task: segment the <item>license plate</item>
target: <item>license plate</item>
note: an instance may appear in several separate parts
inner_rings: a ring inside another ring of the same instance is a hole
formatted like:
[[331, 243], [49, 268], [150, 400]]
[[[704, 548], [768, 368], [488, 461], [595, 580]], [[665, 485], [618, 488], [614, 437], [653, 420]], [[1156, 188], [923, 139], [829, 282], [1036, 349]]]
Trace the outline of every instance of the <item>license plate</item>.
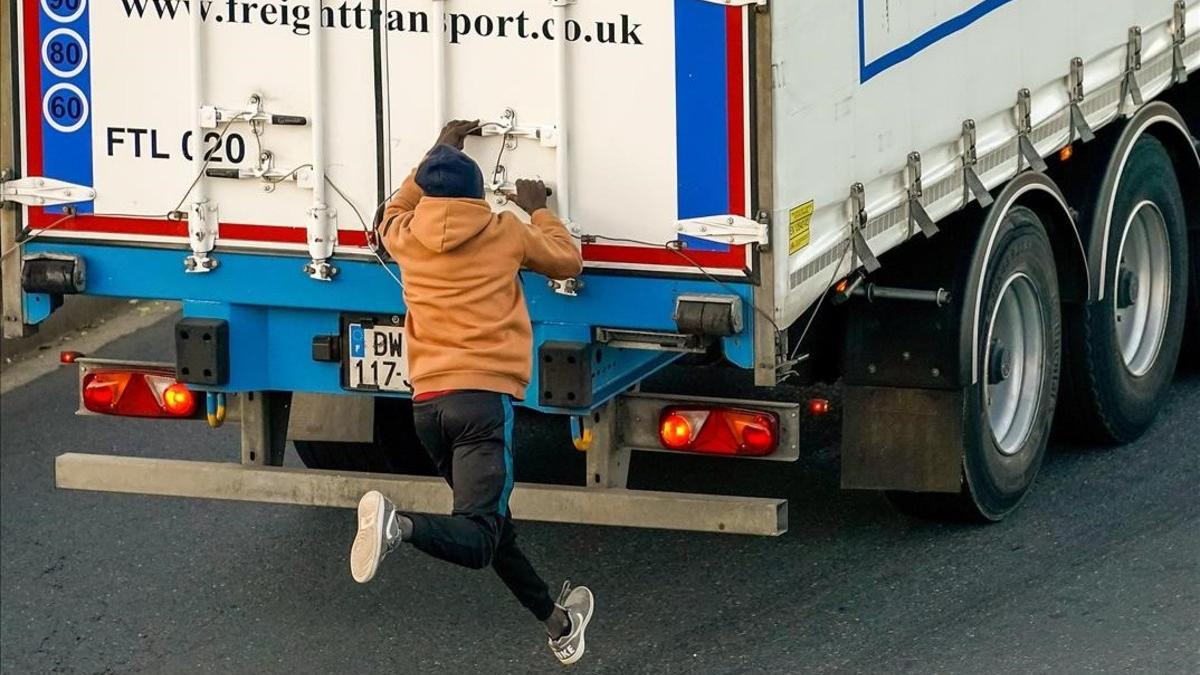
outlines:
[[347, 324], [347, 355], [344, 364], [348, 389], [393, 392], [409, 392], [407, 360], [404, 349], [403, 326], [379, 325], [365, 322]]

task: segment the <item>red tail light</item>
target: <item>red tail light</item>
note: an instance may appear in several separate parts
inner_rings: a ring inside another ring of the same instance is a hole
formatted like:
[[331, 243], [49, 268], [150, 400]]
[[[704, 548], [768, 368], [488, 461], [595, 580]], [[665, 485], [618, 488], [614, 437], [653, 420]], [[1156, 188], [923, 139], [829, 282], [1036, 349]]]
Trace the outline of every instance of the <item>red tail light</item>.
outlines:
[[668, 450], [709, 454], [752, 456], [759, 457], [772, 454], [779, 446], [779, 419], [774, 413], [743, 409], [672, 406], [664, 409], [660, 417], [659, 433], [661, 445]]
[[158, 418], [189, 418], [194, 416], [196, 411], [196, 395], [184, 385], [175, 381], [174, 375], [167, 372], [130, 370], [95, 370], [85, 374], [82, 383], [82, 397], [85, 409], [95, 413], [122, 416]]

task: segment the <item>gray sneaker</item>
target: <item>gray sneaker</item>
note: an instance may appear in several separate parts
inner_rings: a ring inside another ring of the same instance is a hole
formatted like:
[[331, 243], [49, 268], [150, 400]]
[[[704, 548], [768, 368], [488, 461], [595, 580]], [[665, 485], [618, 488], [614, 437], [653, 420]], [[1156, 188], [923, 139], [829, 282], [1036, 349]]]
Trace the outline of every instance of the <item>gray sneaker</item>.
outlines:
[[571, 588], [569, 582], [565, 582], [557, 604], [566, 613], [570, 620], [570, 629], [567, 634], [557, 639], [548, 640], [550, 649], [556, 658], [564, 665], [574, 664], [581, 659], [585, 651], [585, 632], [592, 617], [594, 606], [594, 597], [589, 588], [583, 586]]
[[354, 540], [350, 556], [350, 566], [353, 579], [359, 583], [367, 583], [374, 577], [381, 561], [397, 546], [401, 539], [399, 527], [395, 517], [395, 506], [379, 492], [371, 490], [360, 499], [357, 510], [358, 530]]

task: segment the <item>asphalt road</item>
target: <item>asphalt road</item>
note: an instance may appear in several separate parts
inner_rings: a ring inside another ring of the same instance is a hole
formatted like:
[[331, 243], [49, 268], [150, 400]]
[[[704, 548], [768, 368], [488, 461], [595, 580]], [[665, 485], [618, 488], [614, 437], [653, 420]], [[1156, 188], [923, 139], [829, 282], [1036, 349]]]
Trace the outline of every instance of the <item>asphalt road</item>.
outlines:
[[[794, 465], [683, 460], [661, 455], [634, 459], [634, 486], [737, 491], [790, 498], [791, 531], [774, 539], [522, 523], [520, 530], [527, 552], [554, 585], [565, 576], [593, 587], [599, 603], [579, 672], [846, 673], [1200, 672], [1200, 377], [1179, 380], [1151, 433], [1139, 443], [1116, 449], [1054, 448], [1030, 500], [1005, 523], [986, 527], [932, 524], [897, 515], [876, 495], [838, 491], [835, 415], [812, 423], [803, 459]], [[0, 668], [3, 672], [300, 673], [558, 672], [540, 630], [490, 573], [453, 569], [405, 549], [388, 559], [378, 579], [365, 588], [352, 582], [346, 565], [353, 525], [351, 512], [55, 491], [52, 459], [66, 450], [151, 456], [231, 459], [237, 456], [236, 429], [209, 431], [206, 426], [74, 417], [74, 371], [64, 368], [0, 397]], [[517, 456], [519, 480], [547, 480], [561, 464], [581, 477], [579, 461], [560, 435], [539, 431], [526, 438]], [[164, 325], [124, 339], [106, 350], [106, 355], [141, 358], [166, 352], [170, 334]]]

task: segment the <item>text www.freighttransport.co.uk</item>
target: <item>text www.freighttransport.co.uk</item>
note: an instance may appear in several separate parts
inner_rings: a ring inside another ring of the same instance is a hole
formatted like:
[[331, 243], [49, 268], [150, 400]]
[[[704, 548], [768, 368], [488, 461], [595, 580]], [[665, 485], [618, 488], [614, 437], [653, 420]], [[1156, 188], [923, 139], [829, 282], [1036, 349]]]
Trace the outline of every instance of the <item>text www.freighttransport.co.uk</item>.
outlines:
[[[201, 0], [200, 10], [203, 21], [234, 24], [258, 24], [285, 28], [297, 35], [309, 35], [314, 24], [308, 4], [278, 0], [274, 2], [256, 2], [248, 0]], [[447, 37], [452, 45], [469, 39], [490, 38], [538, 39], [557, 40], [559, 34], [554, 19], [532, 18], [523, 11], [515, 15], [447, 13], [444, 18]], [[381, 10], [354, 3], [343, 2], [339, 5], [322, 7], [321, 25], [326, 28], [369, 30], [384, 29], [389, 32], [430, 33], [430, 14], [424, 11]], [[633, 22], [628, 14], [620, 14], [612, 20], [581, 22], [571, 19], [566, 22], [564, 33], [567, 41], [617, 45], [644, 45], [639, 33], [642, 24]], [[120, 0], [129, 18], [165, 20], [186, 19], [190, 13], [190, 0]]]

